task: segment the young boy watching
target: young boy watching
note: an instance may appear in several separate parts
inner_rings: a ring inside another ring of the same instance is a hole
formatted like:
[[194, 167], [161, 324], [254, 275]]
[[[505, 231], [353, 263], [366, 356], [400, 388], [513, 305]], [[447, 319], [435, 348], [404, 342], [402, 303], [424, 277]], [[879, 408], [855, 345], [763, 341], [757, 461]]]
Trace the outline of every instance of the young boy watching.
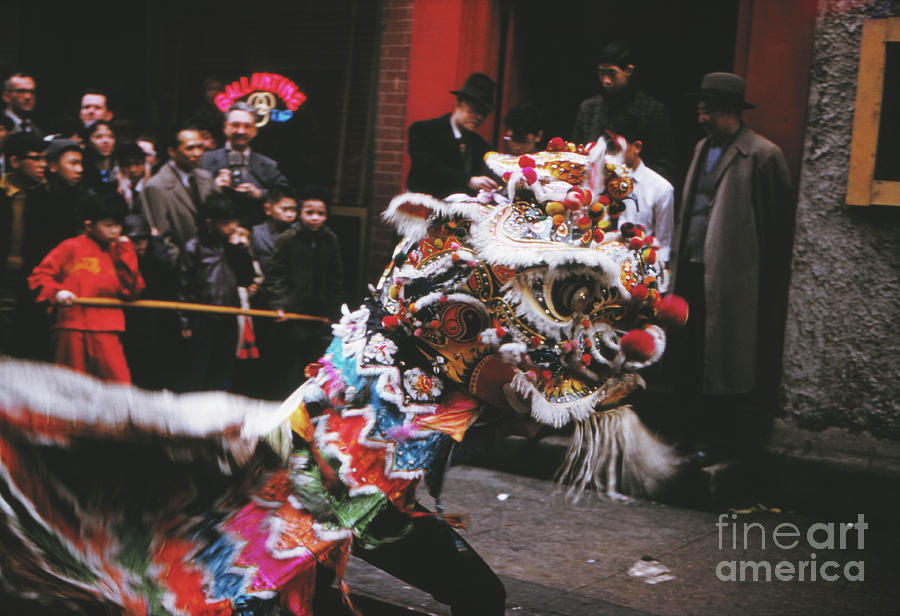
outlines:
[[292, 189], [275, 187], [269, 190], [264, 206], [266, 220], [251, 228], [251, 248], [261, 267], [265, 270], [273, 253], [276, 237], [296, 223], [298, 215], [298, 206], [296, 197]]
[[[327, 208], [324, 195], [312, 189], [308, 189], [300, 195], [299, 227], [292, 227], [277, 237], [274, 252], [265, 271], [264, 291], [272, 309], [326, 317], [335, 320], [339, 317], [343, 294], [343, 278], [341, 254], [337, 236], [326, 226]], [[319, 358], [327, 343], [327, 329], [318, 324], [296, 321], [283, 323], [281, 327], [286, 331], [278, 338], [288, 345], [280, 354], [285, 365], [288, 382], [283, 385], [287, 394], [302, 381], [305, 366]]]
[[120, 337], [126, 325], [122, 308], [74, 305], [74, 300], [79, 297], [134, 299], [141, 293], [145, 285], [138, 269], [137, 254], [128, 238], [120, 235], [126, 210], [124, 199], [115, 192], [91, 197], [83, 206], [85, 230], [83, 234], [63, 241], [45, 257], [28, 278], [29, 287], [37, 293], [37, 301], [50, 303], [55, 310], [54, 341], [56, 363], [111, 381], [131, 383], [130, 373], [124, 354]]
[[[179, 297], [181, 301], [222, 306], [240, 307], [239, 287], [253, 288], [255, 272], [249, 249], [249, 233], [238, 225], [237, 206], [226, 194], [212, 193], [202, 205], [199, 214], [201, 225], [199, 236], [187, 242], [179, 260]], [[198, 313], [194, 313], [189, 317], [182, 316], [182, 336], [189, 341], [188, 362], [182, 383], [181, 391], [226, 390], [230, 388], [235, 367], [238, 341], [238, 322], [236, 316]]]
[[645, 144], [636, 122], [629, 123], [623, 122], [619, 129], [627, 144], [624, 154], [625, 163], [631, 171], [634, 186], [631, 194], [625, 201], [625, 211], [619, 219], [619, 226], [627, 222], [642, 225], [648, 235], [655, 236], [660, 246], [657, 255], [660, 262], [665, 266], [669, 262], [674, 220], [674, 188], [664, 177], [649, 168], [643, 161], [641, 155]]

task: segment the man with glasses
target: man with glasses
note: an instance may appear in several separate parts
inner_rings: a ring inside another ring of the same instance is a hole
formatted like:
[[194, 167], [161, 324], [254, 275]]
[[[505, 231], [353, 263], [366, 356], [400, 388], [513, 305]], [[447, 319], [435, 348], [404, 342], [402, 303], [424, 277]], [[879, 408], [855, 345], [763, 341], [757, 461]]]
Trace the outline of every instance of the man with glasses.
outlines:
[[424, 193], [440, 198], [457, 193], [467, 193], [474, 196], [479, 190], [491, 190], [498, 187], [483, 159], [490, 146], [476, 131], [493, 109], [495, 82], [485, 74], [474, 73], [468, 77], [460, 90], [451, 91], [457, 98], [453, 112], [437, 118], [413, 123], [409, 129], [408, 147], [412, 164], [407, 179], [407, 190]]
[[31, 118], [36, 102], [36, 88], [34, 78], [22, 73], [17, 73], [10, 76], [5, 82], [2, 96], [6, 106], [5, 115], [13, 121], [14, 127], [12, 132], [26, 132], [33, 133], [42, 138], [44, 133], [32, 122]]
[[641, 156], [646, 166], [664, 176], [670, 183], [674, 183], [676, 170], [674, 137], [668, 114], [662, 104], [636, 88], [633, 83], [635, 68], [632, 50], [627, 43], [616, 41], [608, 44], [601, 50], [598, 60], [598, 76], [601, 86], [600, 94], [581, 102], [572, 133], [572, 141], [581, 144], [596, 141], [599, 136], [608, 130], [619, 135], [623, 124], [636, 121], [638, 132], [644, 137], [644, 147]]

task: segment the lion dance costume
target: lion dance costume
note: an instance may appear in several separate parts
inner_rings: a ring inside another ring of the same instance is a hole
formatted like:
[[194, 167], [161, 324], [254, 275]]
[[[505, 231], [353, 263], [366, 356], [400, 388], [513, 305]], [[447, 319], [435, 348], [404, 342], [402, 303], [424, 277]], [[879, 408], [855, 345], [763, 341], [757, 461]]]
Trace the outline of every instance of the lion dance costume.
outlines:
[[669, 473], [673, 460], [667, 449], [650, 435], [622, 399], [642, 382], [636, 371], [657, 361], [665, 348], [665, 326], [687, 318], [683, 300], [660, 296], [654, 239], [638, 226], [616, 224], [632, 183], [620, 160], [608, 154], [604, 143], [581, 148], [554, 138], [548, 151], [518, 158], [489, 152], [485, 161], [506, 183], [505, 191], [437, 200], [421, 193], [395, 197], [383, 217], [404, 236], [378, 287], [357, 311], [345, 310], [330, 346], [305, 383], [281, 406], [225, 395], [152, 393], [99, 381], [58, 368], [8, 360], [0, 363], [0, 510], [0, 577], [5, 591], [96, 601], [122, 607], [127, 614], [268, 614], [276, 603], [289, 614], [310, 615], [317, 567], [330, 567], [340, 575], [353, 542], [363, 549], [403, 537], [402, 526], [387, 532], [374, 523], [388, 509], [414, 516], [428, 515], [415, 507], [415, 488], [420, 479], [437, 495], [450, 449], [488, 407], [557, 427], [574, 421], [575, 431], [564, 475], [577, 491], [593, 485], [616, 497], [620, 481], [633, 490]]

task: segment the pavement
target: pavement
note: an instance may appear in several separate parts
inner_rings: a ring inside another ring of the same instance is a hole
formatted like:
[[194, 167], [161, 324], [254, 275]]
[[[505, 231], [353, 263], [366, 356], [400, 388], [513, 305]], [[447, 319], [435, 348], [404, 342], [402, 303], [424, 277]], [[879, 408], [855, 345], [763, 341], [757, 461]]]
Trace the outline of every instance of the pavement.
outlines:
[[[442, 498], [446, 512], [470, 514], [470, 525], [462, 534], [501, 578], [507, 590], [507, 615], [516, 616], [781, 615], [812, 613], [826, 615], [897, 614], [900, 596], [897, 572], [900, 538], [895, 514], [861, 511], [854, 514], [787, 510], [772, 503], [718, 510], [706, 510], [638, 500], [625, 505], [591, 493], [573, 503], [551, 481], [484, 468], [463, 465], [451, 467]], [[354, 558], [346, 577], [360, 610], [367, 616], [449, 615], [449, 610], [422, 592]], [[844, 543], [841, 548], [841, 523], [845, 523]], [[421, 501], [427, 505], [432, 501], [423, 492]]]

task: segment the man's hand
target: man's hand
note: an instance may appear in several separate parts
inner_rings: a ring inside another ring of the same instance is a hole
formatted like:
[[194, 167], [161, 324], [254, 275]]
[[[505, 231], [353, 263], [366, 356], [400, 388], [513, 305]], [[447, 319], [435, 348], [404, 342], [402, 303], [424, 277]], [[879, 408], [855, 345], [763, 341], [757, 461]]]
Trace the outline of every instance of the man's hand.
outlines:
[[480, 190], [487, 190], [485, 191], [495, 190], [497, 186], [496, 182], [488, 176], [474, 176], [470, 178], [468, 185], [470, 188], [477, 191]]
[[231, 187], [231, 174], [228, 168], [224, 168], [219, 170], [214, 180], [215, 186], [220, 190], [227, 187]]
[[288, 320], [285, 314], [284, 310], [280, 309], [277, 312], [278, 316], [275, 320], [275, 322], [285, 322]]
[[255, 199], [262, 199], [263, 194], [261, 189], [254, 184], [250, 182], [245, 182], [238, 185], [235, 189], [238, 192], [248, 194]]
[[191, 339], [192, 335], [192, 330], [188, 328], [184, 328], [180, 331], [183, 339], [187, 340]]
[[56, 293], [55, 299], [55, 303], [65, 306], [69, 306], [73, 305], [76, 298], [75, 294], [67, 290], [61, 290]]
[[256, 294], [259, 289], [259, 284], [255, 283], [253, 283], [247, 287], [248, 297], [252, 297]]

